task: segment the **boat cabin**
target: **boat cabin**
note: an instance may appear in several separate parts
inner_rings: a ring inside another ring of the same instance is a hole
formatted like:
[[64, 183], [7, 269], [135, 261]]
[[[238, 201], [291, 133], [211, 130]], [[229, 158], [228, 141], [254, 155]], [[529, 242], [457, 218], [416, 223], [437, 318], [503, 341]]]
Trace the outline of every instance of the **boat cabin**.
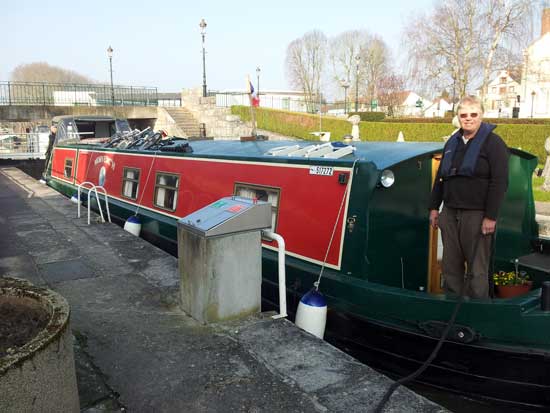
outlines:
[[94, 116], [90, 115], [76, 116], [67, 115], [54, 117], [52, 121], [52, 125], [57, 126], [56, 144], [85, 143], [94, 143], [107, 141], [109, 138], [117, 133], [126, 133], [131, 131], [128, 121], [125, 119], [120, 119], [108, 116]]

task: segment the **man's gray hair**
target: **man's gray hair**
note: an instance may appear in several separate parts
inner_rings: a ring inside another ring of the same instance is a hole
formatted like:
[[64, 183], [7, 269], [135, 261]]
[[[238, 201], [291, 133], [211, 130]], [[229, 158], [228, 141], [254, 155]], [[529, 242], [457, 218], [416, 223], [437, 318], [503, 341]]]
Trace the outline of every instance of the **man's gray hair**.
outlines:
[[480, 99], [475, 96], [470, 95], [462, 98], [459, 102], [457, 108], [457, 113], [464, 106], [469, 105], [473, 106], [477, 106], [481, 109], [481, 113], [484, 113], [484, 107]]

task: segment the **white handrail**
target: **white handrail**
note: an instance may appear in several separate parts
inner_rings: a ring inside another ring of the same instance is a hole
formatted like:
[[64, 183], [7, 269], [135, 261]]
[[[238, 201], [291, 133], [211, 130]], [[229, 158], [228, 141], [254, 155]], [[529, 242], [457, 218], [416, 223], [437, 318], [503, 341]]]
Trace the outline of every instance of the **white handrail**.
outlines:
[[[97, 191], [98, 189], [102, 191], [105, 199], [107, 214], [109, 223], [111, 223], [111, 219], [110, 215], [109, 204], [107, 193], [107, 192], [103, 186], [95, 186], [96, 194], [97, 196]], [[99, 207], [101, 213], [101, 211], [101, 206], [99, 203]], [[101, 214], [102, 216], [103, 218], [103, 215]], [[105, 222], [104, 219], [103, 222]]]
[[279, 306], [280, 314], [271, 317], [275, 319], [287, 317], [286, 290], [285, 248], [285, 242], [282, 236], [279, 235], [268, 230], [262, 230], [262, 234], [266, 237], [277, 242], [278, 246], [278, 267], [279, 301]]
[[105, 221], [97, 190], [99, 189], [103, 192], [105, 199], [108, 218], [109, 222], [113, 222], [111, 220], [108, 199], [107, 193], [104, 187], [94, 185], [91, 181], [86, 181], [78, 185], [77, 193], [78, 199], [78, 213], [77, 215], [80, 219], [80, 203], [81, 205], [80, 197], [82, 188], [89, 187], [88, 190], [88, 225], [90, 225], [90, 213], [91, 207], [90, 198], [92, 191], [95, 192], [96, 199], [103, 224]]
[[77, 192], [77, 196], [78, 198], [76, 203], [78, 204], [78, 212], [76, 216], [79, 218], [80, 218], [80, 193], [84, 187], [89, 185], [91, 187], [87, 189], [91, 189], [95, 186], [92, 182], [88, 181], [86, 181], [79, 184], [78, 183]]
[[94, 193], [95, 191], [96, 200], [98, 204], [99, 209], [101, 218], [103, 223], [105, 223], [105, 220], [103, 215], [102, 210], [99, 199], [97, 191], [96, 186], [93, 186], [88, 192], [88, 225], [90, 225], [90, 212], [91, 208], [90, 201], [90, 196], [93, 190]]

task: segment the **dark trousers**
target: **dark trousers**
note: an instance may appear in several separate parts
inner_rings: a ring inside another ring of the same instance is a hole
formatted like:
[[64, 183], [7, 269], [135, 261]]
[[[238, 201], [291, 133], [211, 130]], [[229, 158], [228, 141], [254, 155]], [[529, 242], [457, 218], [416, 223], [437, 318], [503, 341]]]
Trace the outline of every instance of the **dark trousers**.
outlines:
[[[465, 280], [465, 268], [471, 268], [472, 277], [465, 295], [474, 298], [489, 298], [489, 290], [488, 273], [491, 251], [492, 235], [481, 235], [481, 228], [484, 211], [457, 209], [444, 206], [439, 218], [439, 226], [442, 234], [443, 248], [442, 271], [444, 279], [444, 289], [446, 293], [460, 294]], [[477, 237], [481, 237], [478, 243], [477, 252], [473, 253]]]

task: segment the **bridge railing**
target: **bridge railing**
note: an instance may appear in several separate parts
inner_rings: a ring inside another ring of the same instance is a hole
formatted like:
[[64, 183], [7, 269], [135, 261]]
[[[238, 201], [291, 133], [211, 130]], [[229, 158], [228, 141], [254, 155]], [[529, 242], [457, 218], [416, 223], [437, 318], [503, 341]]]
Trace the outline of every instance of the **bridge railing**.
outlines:
[[156, 87], [145, 87], [113, 85], [95, 84], [57, 83], [35, 82], [20, 82], [0, 81], [0, 106], [12, 105], [51, 106], [158, 106], [158, 91]]
[[47, 149], [49, 141], [47, 133], [28, 133], [26, 134], [0, 134], [0, 159], [44, 159]]

